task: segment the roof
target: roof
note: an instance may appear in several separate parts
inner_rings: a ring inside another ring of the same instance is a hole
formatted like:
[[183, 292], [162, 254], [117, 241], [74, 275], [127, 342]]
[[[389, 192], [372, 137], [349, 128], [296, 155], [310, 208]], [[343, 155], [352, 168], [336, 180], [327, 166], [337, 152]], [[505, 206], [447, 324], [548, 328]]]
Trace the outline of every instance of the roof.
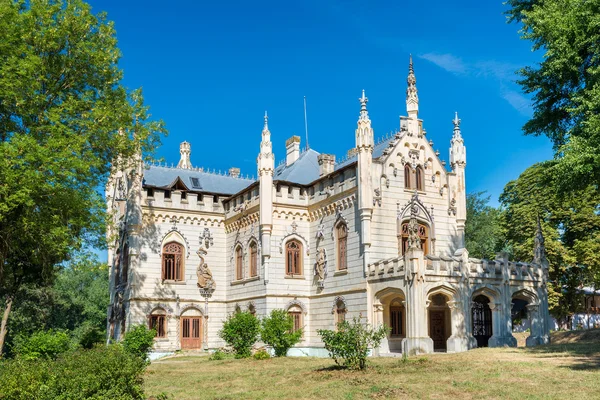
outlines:
[[[385, 138], [376, 144], [373, 149], [373, 154], [372, 156], [374, 160], [382, 156], [385, 149], [388, 148], [391, 143], [395, 140], [395, 135], [390, 136]], [[335, 166], [335, 170], [338, 170], [351, 164], [357, 161], [357, 155], [355, 154], [340, 162]]]
[[320, 170], [318, 160], [319, 153], [312, 149], [309, 149], [300, 154], [299, 158], [295, 162], [288, 166], [284, 163], [275, 168], [273, 179], [305, 185], [309, 184], [320, 178]]
[[226, 175], [222, 175], [205, 172], [201, 170], [168, 167], [151, 165], [145, 165], [144, 172], [143, 185], [148, 186], [167, 188], [175, 184], [179, 178], [189, 190], [223, 194], [235, 194], [249, 186], [256, 181], [252, 179], [236, 178]]

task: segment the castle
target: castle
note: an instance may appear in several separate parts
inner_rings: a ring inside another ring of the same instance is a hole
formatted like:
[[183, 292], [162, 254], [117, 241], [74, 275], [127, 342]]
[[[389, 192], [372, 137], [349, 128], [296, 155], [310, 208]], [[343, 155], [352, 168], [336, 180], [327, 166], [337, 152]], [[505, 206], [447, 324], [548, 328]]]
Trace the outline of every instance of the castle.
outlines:
[[316, 330], [333, 329], [339, 321], [359, 316], [372, 324], [388, 324], [391, 332], [374, 354], [401, 352], [415, 354], [439, 351], [458, 352], [481, 346], [516, 346], [511, 327], [511, 314], [526, 313], [532, 327], [527, 345], [548, 344], [550, 324], [546, 283], [549, 275], [540, 231], [536, 238], [536, 257], [531, 263], [511, 262], [502, 253], [494, 260], [471, 259], [465, 246], [466, 197], [465, 186], [466, 150], [457, 114], [450, 143], [450, 168], [440, 159], [418, 117], [419, 103], [412, 58], [407, 81], [407, 117], [400, 117], [398, 132], [376, 143], [367, 108], [367, 98], [363, 90], [355, 135], [356, 145], [340, 163], [331, 154], [321, 154], [312, 149], [300, 152], [300, 138], [294, 135], [286, 143], [286, 160], [276, 168], [266, 113], [257, 161], [258, 180], [244, 179], [234, 167], [224, 176], [192, 167], [190, 160], [191, 145], [185, 141], [180, 147], [181, 159], [176, 168], [144, 163], [138, 158], [132, 167], [114, 169], [106, 189], [107, 206], [115, 222], [109, 232], [109, 249], [111, 304], [108, 311], [109, 336], [117, 340], [132, 324], [145, 324], [156, 329], [155, 352], [169, 352], [181, 349], [214, 349], [225, 345], [217, 334], [228, 314], [243, 310], [262, 318], [275, 308], [287, 310], [294, 320], [295, 329], [303, 328], [303, 339], [288, 354], [327, 355]]

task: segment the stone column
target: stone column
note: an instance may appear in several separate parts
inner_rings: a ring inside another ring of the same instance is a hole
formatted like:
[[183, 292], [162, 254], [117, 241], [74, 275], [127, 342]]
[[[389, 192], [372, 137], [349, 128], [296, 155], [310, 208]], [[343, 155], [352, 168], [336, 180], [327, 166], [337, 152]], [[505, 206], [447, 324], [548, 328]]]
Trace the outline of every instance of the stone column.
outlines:
[[447, 303], [451, 312], [451, 335], [447, 341], [447, 352], [461, 352], [469, 349], [465, 326], [465, 317], [463, 312], [462, 303], [458, 301], [450, 301]]
[[528, 315], [530, 322], [530, 336], [526, 340], [526, 347], [536, 346], [544, 343], [542, 335], [544, 321], [540, 317], [539, 306], [534, 304], [530, 304], [526, 306], [528, 311]]
[[426, 294], [424, 288], [424, 261], [423, 250], [418, 248], [409, 248], [405, 255], [405, 268], [408, 285], [407, 286], [406, 312], [407, 316], [406, 337], [402, 342], [402, 347], [409, 355], [413, 355], [433, 352], [433, 341], [429, 336], [427, 330], [427, 319]]
[[[383, 316], [384, 307], [381, 303], [377, 302], [373, 304], [373, 326], [379, 326], [384, 324], [384, 314]], [[389, 347], [388, 336], [386, 335], [382, 341], [378, 349], [374, 349], [374, 356], [378, 356], [383, 353], [389, 353], [390, 351]]]

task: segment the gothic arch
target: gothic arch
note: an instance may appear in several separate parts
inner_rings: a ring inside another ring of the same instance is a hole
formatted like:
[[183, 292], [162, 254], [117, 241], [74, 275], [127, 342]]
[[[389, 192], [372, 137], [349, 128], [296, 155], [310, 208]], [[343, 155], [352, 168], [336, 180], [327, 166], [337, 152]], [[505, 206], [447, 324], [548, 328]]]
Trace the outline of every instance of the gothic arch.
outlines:
[[455, 299], [457, 292], [458, 292], [456, 288], [449, 284], [444, 282], [445, 283], [443, 283], [432, 288], [427, 291], [427, 298], [428, 298], [437, 294], [442, 294], [448, 298], [448, 301], [451, 301]]
[[161, 240], [159, 256], [162, 256], [163, 246], [167, 243], [171, 242], [175, 242], [180, 244], [184, 247], [184, 251], [186, 255], [186, 258], [189, 258], [190, 252], [190, 247], [189, 243], [185, 237], [176, 227], [172, 227], [162, 238]]
[[406, 297], [405, 292], [401, 289], [399, 288], [389, 287], [384, 289], [383, 289], [376, 293], [374, 297], [380, 302], [384, 299], [385, 299], [389, 297], [401, 297], [402, 299], [406, 299]]
[[337, 307], [340, 302], [344, 305], [344, 309], [348, 310], [347, 309], [347, 303], [344, 297], [342, 296], [336, 296], [333, 301], [332, 306], [331, 313], [334, 314], [335, 314], [336, 311], [338, 307]]
[[180, 311], [178, 317], [181, 317], [184, 313], [192, 310], [196, 310], [197, 311], [203, 316], [205, 315], [204, 308], [201, 306], [193, 303], [191, 304], [185, 305]]
[[539, 298], [537, 294], [532, 290], [528, 288], [524, 288], [522, 286], [521, 288], [517, 288], [512, 291], [511, 295], [511, 299], [518, 298], [526, 301], [531, 305], [539, 305]]
[[492, 286], [488, 284], [476, 285], [470, 296], [471, 300], [479, 295], [483, 295], [489, 299], [491, 303], [495, 304], [501, 300], [501, 296], [498, 290]]
[[307, 315], [307, 309], [303, 302], [300, 301], [296, 299], [289, 301], [284, 308], [284, 310], [288, 310], [294, 306], [297, 306], [301, 308], [304, 315]]
[[173, 313], [173, 309], [168, 305], [164, 303], [149, 303], [144, 306], [143, 311], [145, 315], [149, 315], [158, 310], [163, 310], [169, 318]]
[[289, 241], [295, 239], [301, 242], [303, 247], [305, 248], [306, 255], [310, 255], [309, 248], [309, 242], [301, 235], [296, 232], [292, 232], [282, 237], [282, 238], [280, 242], [280, 254], [283, 254], [283, 251], [285, 247], [285, 244]]

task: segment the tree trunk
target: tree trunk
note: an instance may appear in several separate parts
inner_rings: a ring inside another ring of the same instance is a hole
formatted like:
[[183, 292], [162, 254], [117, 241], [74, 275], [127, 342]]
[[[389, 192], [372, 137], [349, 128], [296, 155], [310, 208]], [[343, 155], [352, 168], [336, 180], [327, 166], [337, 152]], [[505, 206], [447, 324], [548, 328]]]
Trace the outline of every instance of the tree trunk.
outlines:
[[9, 315], [11, 310], [13, 299], [14, 298], [10, 297], [7, 300], [6, 306], [4, 311], [0, 328], [0, 358], [2, 358], [3, 352], [3, 348], [7, 331], [7, 324]]

